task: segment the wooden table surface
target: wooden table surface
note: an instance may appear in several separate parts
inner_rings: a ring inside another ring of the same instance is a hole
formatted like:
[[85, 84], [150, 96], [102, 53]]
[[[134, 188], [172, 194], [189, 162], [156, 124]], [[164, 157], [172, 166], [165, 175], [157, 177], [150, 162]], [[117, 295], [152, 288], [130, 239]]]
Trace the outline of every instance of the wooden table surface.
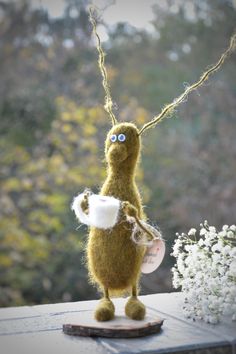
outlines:
[[[158, 316], [165, 319], [160, 333], [141, 338], [129, 339], [121, 339], [77, 337], [69, 336], [62, 332], [62, 327], [63, 323], [74, 322], [84, 312], [93, 310], [98, 301], [89, 301], [33, 306], [16, 307], [12, 308], [4, 308], [0, 309], [0, 354], [7, 354], [82, 354], [84, 353], [89, 354], [146, 353], [194, 353], [201, 354], [236, 353], [236, 322], [232, 322], [230, 318], [225, 318], [221, 324], [216, 325], [212, 325], [199, 321], [194, 322], [183, 317], [181, 309], [183, 299], [181, 293], [172, 293], [168, 294], [157, 294], [139, 297], [147, 307], [147, 312], [154, 313]], [[127, 299], [114, 299], [114, 301], [118, 314], [122, 314], [124, 310], [124, 305]]]

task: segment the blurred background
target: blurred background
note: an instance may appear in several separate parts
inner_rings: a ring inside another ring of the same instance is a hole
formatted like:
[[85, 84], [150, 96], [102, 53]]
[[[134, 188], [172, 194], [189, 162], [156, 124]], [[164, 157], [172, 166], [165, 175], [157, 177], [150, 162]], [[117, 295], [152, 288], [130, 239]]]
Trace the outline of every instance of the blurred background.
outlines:
[[[98, 291], [88, 284], [87, 271], [83, 261], [88, 229], [78, 224], [70, 209], [72, 198], [87, 186], [97, 193], [105, 177], [103, 146], [110, 122], [103, 108], [104, 95], [97, 63], [97, 53], [88, 14], [87, 0], [43, 1], [0, 1], [0, 184], [0, 306], [83, 300], [99, 298]], [[197, 227], [205, 218], [214, 226], [235, 223], [236, 197], [235, 171], [236, 141], [236, 55], [234, 54], [204, 87], [193, 93], [171, 118], [144, 134], [142, 154], [137, 180], [144, 201], [146, 213], [151, 222], [160, 226], [167, 244], [167, 252], [164, 262], [155, 273], [141, 277], [142, 294], [172, 291], [170, 269], [174, 261], [170, 255], [175, 233], [186, 231], [191, 227]], [[227, 46], [236, 24], [236, 5], [230, 0], [184, 0], [132, 1], [119, 0], [96, 3], [100, 11], [98, 28], [106, 54], [106, 64], [117, 116], [120, 121], [133, 121], [140, 127], [182, 92], [187, 85], [197, 80], [206, 67], [215, 62]]]

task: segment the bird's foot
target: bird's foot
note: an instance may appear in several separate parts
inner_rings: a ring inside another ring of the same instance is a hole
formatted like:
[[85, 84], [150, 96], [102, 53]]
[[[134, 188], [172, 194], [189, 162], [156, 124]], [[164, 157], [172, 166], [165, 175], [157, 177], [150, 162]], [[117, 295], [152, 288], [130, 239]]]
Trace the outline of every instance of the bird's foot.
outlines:
[[146, 310], [144, 304], [135, 296], [131, 296], [125, 306], [125, 312], [128, 317], [134, 320], [143, 320], [145, 316]]
[[114, 305], [111, 300], [107, 298], [102, 298], [104, 299], [101, 299], [96, 309], [95, 314], [95, 319], [98, 321], [108, 321], [114, 318], [115, 309]]

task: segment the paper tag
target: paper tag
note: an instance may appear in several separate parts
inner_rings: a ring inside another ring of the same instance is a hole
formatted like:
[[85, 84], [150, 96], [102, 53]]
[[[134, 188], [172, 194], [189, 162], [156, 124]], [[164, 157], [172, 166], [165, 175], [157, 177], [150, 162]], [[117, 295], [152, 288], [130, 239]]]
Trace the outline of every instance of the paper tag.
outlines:
[[157, 269], [161, 263], [164, 257], [165, 251], [165, 244], [163, 240], [158, 239], [153, 241], [153, 245], [152, 246], [147, 248], [146, 254], [144, 256], [143, 262], [141, 268], [142, 273], [146, 274], [151, 273]]

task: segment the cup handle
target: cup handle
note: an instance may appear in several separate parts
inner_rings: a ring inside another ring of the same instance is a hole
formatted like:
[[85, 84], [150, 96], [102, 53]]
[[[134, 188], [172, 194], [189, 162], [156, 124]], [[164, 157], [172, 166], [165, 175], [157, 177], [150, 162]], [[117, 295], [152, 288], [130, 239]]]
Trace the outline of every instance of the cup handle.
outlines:
[[84, 201], [85, 193], [81, 193], [83, 194], [80, 194], [76, 197], [74, 199], [71, 208], [75, 213], [76, 217], [78, 218], [81, 223], [91, 226], [89, 215], [86, 214], [83, 210], [81, 206], [82, 202]]

